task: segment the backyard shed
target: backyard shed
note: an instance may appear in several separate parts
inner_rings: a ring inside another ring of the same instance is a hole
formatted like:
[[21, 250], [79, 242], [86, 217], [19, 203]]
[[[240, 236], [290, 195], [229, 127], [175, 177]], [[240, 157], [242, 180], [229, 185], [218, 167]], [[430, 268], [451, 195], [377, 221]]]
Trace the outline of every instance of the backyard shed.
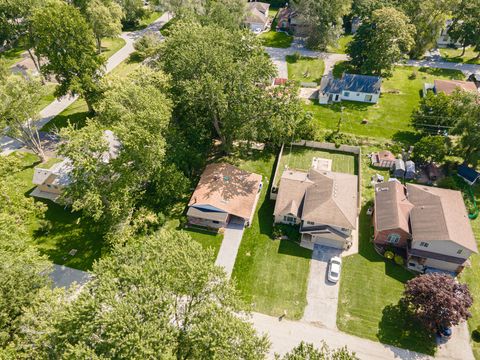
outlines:
[[396, 159], [392, 168], [393, 176], [397, 178], [403, 178], [405, 175], [405, 170], [406, 170], [405, 166], [405, 162], [401, 159]]
[[413, 161], [409, 160], [405, 162], [405, 178], [410, 180], [415, 178], [416, 173], [415, 168], [415, 164]]
[[469, 185], [473, 185], [476, 181], [480, 179], [480, 173], [474, 169], [467, 166], [467, 165], [462, 164], [457, 167], [458, 175], [464, 179]]

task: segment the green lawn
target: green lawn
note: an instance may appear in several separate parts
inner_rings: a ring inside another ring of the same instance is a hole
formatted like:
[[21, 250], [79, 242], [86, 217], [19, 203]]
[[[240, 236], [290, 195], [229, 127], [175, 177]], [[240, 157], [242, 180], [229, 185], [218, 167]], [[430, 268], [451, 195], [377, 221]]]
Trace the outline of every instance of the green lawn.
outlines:
[[135, 26], [130, 26], [126, 28], [124, 28], [124, 31], [135, 31], [144, 29], [160, 17], [160, 16], [164, 13], [155, 11], [150, 11], [152, 12], [148, 12], [146, 16], [141, 19], [139, 23]]
[[[93, 262], [101, 256], [106, 250], [106, 246], [102, 239], [103, 233], [101, 229], [95, 224], [81, 217], [79, 213], [73, 213], [61, 206], [46, 200], [44, 202], [48, 207], [44, 221], [37, 218], [33, 218], [30, 225], [32, 241], [37, 245], [40, 252], [47, 255], [55, 264], [65, 265], [82, 270], [87, 270], [91, 269]], [[27, 196], [33, 189], [32, 179], [35, 166], [39, 165], [39, 160], [37, 156], [29, 153], [16, 153], [10, 156], [20, 156], [24, 165], [24, 170], [14, 175], [19, 183], [13, 191], [21, 192]], [[59, 160], [51, 159], [42, 166], [48, 168]], [[68, 254], [72, 249], [76, 249], [77, 253], [73, 256]], [[43, 224], [46, 220], [47, 226]]]
[[467, 47], [465, 54], [461, 58], [462, 49], [446, 48], [441, 48], [440, 53], [444, 61], [454, 62], [474, 64], [480, 64], [480, 59], [477, 59], [478, 53], [474, 51], [472, 47]]
[[[370, 239], [373, 233], [373, 229], [370, 217], [365, 214], [373, 197], [373, 189], [370, 183], [370, 179], [373, 174], [378, 173], [388, 178], [388, 172], [370, 168], [368, 157], [362, 157], [362, 193], [363, 201], [359, 224], [359, 253], [344, 258], [340, 287], [337, 317], [337, 325], [340, 330], [350, 334], [428, 354], [433, 354], [435, 349], [434, 339], [415, 322], [398, 304], [404, 288], [404, 282], [412, 277], [411, 273], [390, 261], [386, 262], [374, 249]], [[375, 149], [372, 148], [362, 148], [365, 154]]]
[[263, 33], [259, 36], [263, 46], [267, 47], [282, 48], [286, 48], [290, 47], [293, 40], [293, 37], [283, 32], [277, 32], [271, 29], [271, 31]]
[[288, 77], [289, 79], [301, 82], [315, 82], [320, 83], [321, 79], [323, 75], [325, 66], [323, 60], [317, 58], [305, 57], [301, 57], [297, 61], [294, 55], [287, 55], [286, 58], [288, 70]]
[[5, 62], [4, 66], [5, 68], [9, 68], [16, 64], [18, 62], [22, 60], [23, 58], [22, 56], [23, 52], [27, 50], [26, 42], [23, 38], [19, 40], [16, 46], [10, 49], [3, 52], [0, 52], [0, 59], [4, 60]]
[[124, 39], [119, 37], [116, 37], [112, 38], [106, 38], [102, 39], [102, 52], [103, 56], [107, 59], [123, 47], [126, 43]]
[[[323, 105], [316, 103], [305, 104], [304, 109], [312, 113], [315, 124], [321, 129], [331, 130], [336, 129], [339, 122], [342, 118], [341, 127], [342, 132], [371, 137], [408, 141], [414, 141], [413, 129], [410, 125], [410, 117], [412, 112], [418, 105], [421, 98], [421, 91], [425, 82], [431, 82], [435, 79], [464, 79], [463, 73], [455, 70], [432, 69], [407, 67], [397, 67], [394, 71], [393, 76], [388, 79], [383, 79], [381, 96], [378, 104], [368, 104], [360, 102], [343, 101], [335, 104]], [[408, 79], [414, 70], [417, 75], [415, 79]], [[368, 124], [361, 124], [363, 119], [368, 120]], [[339, 64], [337, 68], [345, 65]], [[343, 115], [341, 110], [343, 107]]]
[[223, 238], [223, 234], [213, 232], [205, 230], [193, 228], [182, 229], [187, 233], [196, 241], [201, 244], [204, 249], [211, 249], [215, 258], [216, 258], [222, 242]]
[[290, 240], [272, 240], [274, 202], [267, 198], [269, 181], [273, 175], [274, 155], [268, 152], [254, 152], [253, 156], [234, 161], [236, 165], [246, 170], [263, 175], [264, 185], [252, 226], [246, 229], [240, 246], [232, 276], [235, 280], [238, 288], [247, 301], [252, 304], [253, 310], [274, 316], [281, 316], [286, 309], [288, 319], [298, 319], [302, 317], [306, 301], [307, 284], [311, 251], [300, 247], [297, 242]]
[[348, 44], [352, 41], [353, 37], [353, 35], [342, 35], [338, 40], [337, 45], [335, 46], [328, 46], [327, 51], [331, 53], [344, 54], [346, 53], [346, 49]]

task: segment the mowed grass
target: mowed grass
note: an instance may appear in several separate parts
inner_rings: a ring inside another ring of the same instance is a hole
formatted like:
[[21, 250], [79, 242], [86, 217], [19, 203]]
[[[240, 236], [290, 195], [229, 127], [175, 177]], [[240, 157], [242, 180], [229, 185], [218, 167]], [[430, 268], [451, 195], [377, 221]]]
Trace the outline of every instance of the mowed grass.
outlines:
[[480, 59], [476, 57], [478, 56], [478, 52], [475, 52], [472, 47], [467, 47], [464, 55], [460, 56], [462, 53], [462, 48], [457, 49], [451, 48], [441, 48], [440, 53], [444, 61], [461, 63], [476, 64], [480, 64]]
[[214, 257], [216, 258], [222, 242], [223, 238], [223, 234], [213, 232], [201, 229], [191, 228], [187, 228], [182, 230], [190, 235], [192, 239], [198, 242], [205, 250], [210, 249], [213, 253]]
[[331, 53], [344, 54], [346, 53], [346, 49], [348, 45], [352, 40], [353, 39], [353, 35], [342, 35], [338, 40], [336, 46], [328, 46], [327, 51]]
[[272, 30], [261, 34], [259, 37], [263, 46], [267, 47], [280, 48], [286, 48], [290, 47], [293, 40], [293, 36], [291, 36], [283, 32], [279, 32]]
[[253, 310], [274, 316], [281, 316], [285, 310], [289, 319], [301, 319], [306, 303], [306, 295], [311, 251], [300, 247], [296, 241], [290, 240], [272, 240], [274, 202], [268, 199], [269, 182], [271, 180], [275, 158], [274, 154], [269, 152], [254, 152], [252, 156], [231, 159], [234, 164], [245, 170], [254, 172], [262, 175], [264, 184], [252, 225], [251, 227], [246, 229], [240, 246], [232, 276], [245, 300], [252, 304]]
[[111, 57], [111, 56], [123, 47], [126, 43], [124, 39], [120, 37], [116, 37], [112, 38], [103, 38], [102, 41], [102, 53], [106, 60], [107, 59]]
[[[473, 305], [470, 310], [472, 314], [472, 318], [468, 322], [470, 332], [476, 329], [480, 326], [480, 255], [476, 254], [472, 254], [470, 258], [471, 266], [467, 267], [460, 276], [460, 281], [467, 283], [474, 299]], [[470, 221], [479, 249], [480, 247], [480, 216], [476, 219]], [[472, 348], [476, 359], [480, 359], [480, 342], [472, 341]], [[477, 183], [473, 188], [477, 204], [480, 206], [480, 187]]]
[[[95, 260], [99, 258], [107, 251], [107, 247], [103, 240], [103, 231], [98, 225], [81, 217], [79, 213], [72, 213], [69, 209], [47, 200], [35, 200], [47, 204], [47, 209], [44, 219], [32, 218], [29, 225], [31, 232], [31, 241], [36, 245], [40, 252], [48, 256], [52, 262], [82, 270], [90, 270]], [[27, 197], [33, 189], [32, 179], [35, 166], [40, 165], [39, 158], [33, 154], [17, 152], [10, 156], [20, 156], [24, 169], [20, 172], [15, 174], [16, 186], [12, 191], [22, 192]], [[51, 159], [41, 167], [49, 168], [58, 159]], [[73, 248], [78, 252], [73, 256], [68, 254]]]
[[[408, 314], [398, 305], [404, 289], [404, 283], [414, 276], [402, 267], [391, 261], [386, 261], [375, 251], [370, 239], [373, 233], [371, 217], [366, 215], [366, 211], [372, 204], [374, 192], [369, 180], [373, 174], [378, 173], [388, 178], [388, 171], [384, 171], [370, 168], [368, 157], [362, 157], [362, 208], [359, 220], [359, 253], [344, 258], [340, 286], [337, 319], [337, 325], [340, 330], [350, 334], [380, 342], [428, 354], [433, 354], [435, 350], [434, 338], [428, 333]], [[374, 150], [373, 148], [363, 148], [362, 150], [365, 154]]]
[[321, 79], [323, 75], [325, 66], [323, 60], [317, 58], [305, 57], [301, 57], [297, 60], [294, 55], [287, 55], [286, 57], [288, 72], [288, 78], [295, 81], [302, 82], [313, 82], [320, 83]]
[[[336, 129], [341, 119], [341, 124], [340, 128], [342, 132], [375, 138], [386, 138], [396, 140], [412, 140], [414, 137], [412, 133], [413, 129], [410, 124], [411, 113], [419, 104], [421, 97], [421, 91], [425, 82], [431, 82], [435, 79], [464, 79], [463, 73], [453, 70], [418, 68], [400, 66], [395, 68], [392, 77], [388, 79], [384, 78], [382, 84], [382, 93], [378, 104], [369, 104], [360, 102], [348, 101], [320, 106], [317, 102], [305, 104], [304, 109], [312, 113], [315, 125], [322, 129], [331, 130]], [[413, 79], [408, 77], [415, 72], [417, 77]], [[368, 124], [362, 124], [363, 119], [368, 120]], [[340, 62], [336, 67], [345, 67]]]

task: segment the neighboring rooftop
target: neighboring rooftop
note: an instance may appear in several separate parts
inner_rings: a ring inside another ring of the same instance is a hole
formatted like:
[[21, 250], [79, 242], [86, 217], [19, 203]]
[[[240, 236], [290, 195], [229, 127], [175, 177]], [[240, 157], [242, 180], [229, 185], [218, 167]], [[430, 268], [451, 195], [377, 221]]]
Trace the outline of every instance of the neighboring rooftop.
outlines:
[[261, 2], [251, 2], [247, 3], [247, 13], [246, 17], [245, 22], [250, 23], [264, 23], [267, 21], [268, 17], [268, 12], [270, 4]]
[[473, 82], [456, 80], [440, 80], [436, 79], [434, 82], [434, 88], [436, 93], [442, 92], [448, 95], [452, 94], [456, 90], [458, 89], [469, 92], [478, 93], [477, 87]]
[[254, 209], [257, 194], [261, 185], [262, 176], [242, 170], [232, 165], [224, 163], [216, 163], [207, 165], [191, 198], [188, 206], [209, 206], [239, 217], [246, 219], [250, 218], [251, 214]]
[[381, 90], [381, 84], [382, 80], [381, 77], [364, 75], [350, 74], [344, 73], [341, 79], [328, 78], [321, 86], [321, 92], [326, 93], [340, 94], [343, 91], [348, 91], [365, 93], [374, 94], [379, 94]]
[[375, 220], [375, 224], [377, 231], [382, 231], [395, 229], [399, 228], [408, 233], [410, 232], [409, 225], [409, 216], [413, 205], [407, 198], [406, 189], [399, 181], [391, 181], [378, 184], [375, 187], [375, 209], [374, 214]]

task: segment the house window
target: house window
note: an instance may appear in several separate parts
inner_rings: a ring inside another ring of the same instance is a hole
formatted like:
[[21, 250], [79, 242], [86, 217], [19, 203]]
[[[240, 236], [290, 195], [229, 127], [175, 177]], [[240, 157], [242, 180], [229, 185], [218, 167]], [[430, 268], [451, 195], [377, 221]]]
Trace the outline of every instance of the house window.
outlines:
[[420, 242], [420, 246], [423, 247], [427, 248], [429, 245], [429, 243], [425, 242]]
[[400, 239], [400, 235], [396, 233], [392, 233], [388, 235], [387, 242], [392, 244], [396, 244], [399, 243]]
[[350, 93], [351, 92], [345, 91], [344, 94], [345, 97], [349, 97]]
[[311, 221], [307, 221], [307, 225], [314, 225], [315, 223]]
[[464, 249], [459, 249], [457, 252], [457, 254], [462, 254], [463, 250]]
[[356, 93], [357, 98], [359, 95], [360, 97], [360, 93]]
[[295, 222], [295, 218], [291, 216], [284, 216], [284, 221], [287, 222], [291, 223]]
[[371, 102], [373, 97], [372, 95], [366, 95], [365, 97], [365, 101]]
[[215, 224], [219, 224], [219, 221], [211, 221]]
[[47, 187], [49, 188], [53, 187], [49, 184], [47, 184]]

